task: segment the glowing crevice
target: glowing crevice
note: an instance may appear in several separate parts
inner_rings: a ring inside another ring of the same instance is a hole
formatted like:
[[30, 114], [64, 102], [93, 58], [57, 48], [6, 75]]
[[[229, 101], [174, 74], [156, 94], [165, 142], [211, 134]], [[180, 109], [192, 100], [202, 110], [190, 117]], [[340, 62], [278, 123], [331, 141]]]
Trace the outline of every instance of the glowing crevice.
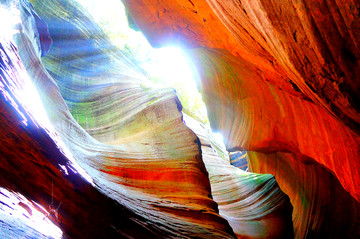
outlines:
[[[170, 87], [175, 89], [182, 104], [184, 112], [195, 118], [205, 124], [209, 124], [206, 107], [197, 88], [196, 82], [198, 75], [190, 60], [186, 55], [184, 51], [176, 46], [170, 46], [157, 49], [151, 47], [142, 33], [134, 31], [133, 29], [129, 28], [124, 6], [119, 1], [113, 0], [106, 0], [107, 3], [95, 1], [89, 1], [77, 0], [82, 6], [88, 10], [91, 15], [103, 29], [108, 36], [116, 46], [143, 69], [150, 80], [156, 86]], [[112, 16], [111, 12], [115, 12]]]

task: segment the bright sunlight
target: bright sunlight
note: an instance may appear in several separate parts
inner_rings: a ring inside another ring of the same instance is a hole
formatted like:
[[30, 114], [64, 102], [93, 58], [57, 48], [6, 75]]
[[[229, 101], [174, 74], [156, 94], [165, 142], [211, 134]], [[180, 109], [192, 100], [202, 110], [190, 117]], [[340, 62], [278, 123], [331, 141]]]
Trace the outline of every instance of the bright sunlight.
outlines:
[[153, 49], [141, 33], [129, 28], [128, 22], [123, 4], [118, 0], [104, 0], [100, 1], [94, 0], [76, 0], [85, 7], [94, 18], [94, 19], [102, 28], [115, 46], [121, 49], [125, 54], [136, 62], [145, 72], [150, 80], [154, 83], [175, 89], [180, 100], [183, 106], [183, 112], [205, 124], [209, 125], [206, 108], [201, 96], [197, 89], [196, 84], [197, 73], [193, 69], [186, 56], [181, 49], [174, 47], [166, 47], [158, 49]]

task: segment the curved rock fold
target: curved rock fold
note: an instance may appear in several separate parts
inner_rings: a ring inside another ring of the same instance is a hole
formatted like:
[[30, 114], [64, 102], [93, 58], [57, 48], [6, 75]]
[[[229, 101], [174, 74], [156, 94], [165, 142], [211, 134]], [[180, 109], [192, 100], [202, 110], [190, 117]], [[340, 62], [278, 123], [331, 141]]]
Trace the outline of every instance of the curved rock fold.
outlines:
[[106, 35], [84, 8], [74, 0], [24, 0], [5, 0], [0, 3], [0, 194], [0, 235], [25, 235], [29, 237], [47, 237], [31, 223], [37, 210], [61, 229], [64, 238], [324, 238], [360, 238], [360, 144], [359, 131], [360, 27], [359, 2], [351, 0], [222, 1], [210, 0], [172, 1], [124, 0], [128, 14], [154, 47], [177, 43], [185, 48], [198, 72], [198, 87], [206, 104], [212, 129], [223, 134], [227, 151], [245, 151], [250, 173], [231, 166], [228, 153], [205, 126], [181, 112], [182, 107], [173, 89], [154, 87], [142, 70], [109, 41]]

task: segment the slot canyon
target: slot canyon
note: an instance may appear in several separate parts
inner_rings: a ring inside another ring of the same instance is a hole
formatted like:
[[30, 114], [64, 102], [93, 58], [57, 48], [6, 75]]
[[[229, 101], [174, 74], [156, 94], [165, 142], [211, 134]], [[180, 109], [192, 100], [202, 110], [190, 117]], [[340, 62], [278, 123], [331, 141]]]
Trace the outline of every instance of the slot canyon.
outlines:
[[[0, 0], [0, 238], [242, 238], [246, 239], [317, 238], [360, 238], [360, 2], [356, 0], [116, 0], [122, 5], [132, 31], [141, 32], [151, 46], [157, 48], [179, 46], [196, 74], [196, 85], [207, 111], [206, 121], [194, 116], [186, 104], [194, 99], [184, 100], [176, 88], [156, 85], [129, 51], [115, 44], [107, 30], [84, 5], [75, 0]], [[97, 1], [105, 6], [110, 1]], [[116, 9], [107, 15], [117, 14]], [[223, 141], [216, 134], [222, 135]]]

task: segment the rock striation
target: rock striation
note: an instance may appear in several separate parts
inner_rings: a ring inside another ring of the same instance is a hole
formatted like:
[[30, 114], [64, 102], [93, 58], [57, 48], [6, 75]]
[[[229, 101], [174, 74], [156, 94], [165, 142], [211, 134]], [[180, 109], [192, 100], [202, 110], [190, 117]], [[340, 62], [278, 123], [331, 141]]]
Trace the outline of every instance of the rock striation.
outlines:
[[124, 3], [137, 26], [142, 30], [152, 44], [156, 46], [167, 44], [172, 41], [180, 41], [184, 45], [192, 47], [203, 47], [224, 49], [254, 65], [259, 72], [266, 70], [275, 74], [270, 77], [266, 75], [267, 80], [274, 82], [283, 89], [299, 91], [329, 111], [336, 117], [358, 133], [359, 131], [359, 107], [358, 103], [359, 87], [359, 26], [359, 2], [351, 0], [343, 1], [324, 0], [278, 1], [244, 0], [239, 2], [231, 0], [225, 2], [213, 0], [169, 1], [161, 0], [156, 2], [151, 0], [133, 1], [125, 0]]
[[227, 153], [201, 124], [181, 114], [181, 106], [174, 90], [154, 87], [139, 68], [111, 44], [102, 30], [75, 0], [32, 0], [33, 7], [27, 0], [5, 0], [0, 3], [0, 161], [0, 235], [22, 235], [35, 238], [47, 236], [32, 223], [35, 215], [43, 215], [43, 221], [59, 227], [64, 238], [324, 238], [360, 238], [360, 145], [359, 84], [360, 74], [359, 27], [359, 2], [351, 0], [224, 1], [208, 0], [170, 1], [124, 0], [128, 12], [134, 22], [154, 46], [178, 44], [186, 48], [199, 74], [198, 85], [207, 107], [212, 129], [223, 133], [227, 150], [246, 152], [250, 173], [231, 166]]
[[[199, 68], [200, 77], [207, 80], [207, 84], [200, 84], [208, 109], [208, 113], [213, 126], [224, 135], [227, 147], [231, 150], [241, 149], [253, 152], [248, 154], [250, 167], [255, 172], [273, 174], [284, 192], [289, 196], [294, 208], [293, 218], [295, 234], [300, 238], [306, 237], [309, 233], [328, 232], [336, 228], [320, 229], [331, 221], [337, 221], [340, 217], [325, 217], [332, 204], [337, 200], [327, 198], [321, 201], [325, 193], [339, 187], [337, 179], [327, 179], [334, 177], [325, 173], [326, 169], [334, 174], [345, 189], [354, 194], [356, 200], [359, 186], [354, 178], [358, 175], [359, 165], [358, 157], [359, 149], [359, 136], [335, 119], [326, 110], [310, 101], [290, 94], [263, 80], [251, 65], [238, 59], [227, 52], [209, 49], [193, 50], [192, 56], [195, 63]], [[352, 220], [358, 217], [359, 202], [349, 199], [348, 193], [343, 190], [338, 196], [341, 201], [343, 197], [353, 202], [341, 207], [354, 213], [354, 217], [347, 217], [341, 213], [343, 220], [339, 220], [350, 226], [346, 231], [351, 232], [360, 226], [356, 223], [352, 225]], [[324, 192], [314, 188], [321, 187]], [[330, 234], [335, 238], [340, 235]], [[257, 158], [253, 155], [262, 155]]]
[[[248, 161], [251, 169], [259, 173], [270, 173], [274, 175], [280, 186], [289, 197], [293, 206], [293, 218], [295, 238], [313, 237], [318, 238], [358, 238], [358, 211], [360, 198], [359, 181], [359, 78], [359, 19], [359, 2], [350, 0], [344, 1], [319, 0], [315, 1], [250, 1], [246, 0], [236, 1], [195, 0], [189, 1], [124, 1], [129, 13], [134, 21], [154, 46], [164, 45], [171, 41], [180, 41], [185, 46], [190, 48], [189, 53], [199, 72], [199, 86], [206, 103], [212, 128], [224, 134], [227, 149], [231, 151], [242, 150], [249, 152]], [[348, 218], [345, 212], [350, 212]]]
[[[75, 57], [78, 52], [64, 60], [68, 47], [56, 48], [62, 44], [71, 42], [64, 40], [81, 32], [81, 26], [90, 25], [89, 36], [101, 37], [102, 32], [95, 25], [93, 29], [85, 14], [73, 26], [70, 21], [48, 12], [53, 21], [49, 21], [50, 34], [55, 27], [66, 26], [62, 29], [56, 29], [59, 34], [53, 37], [53, 47], [48, 54], [51, 60], [52, 51], [61, 50], [59, 60], [46, 65], [51, 70], [58, 67], [63, 74], [54, 79], [46, 69], [40, 58], [43, 49], [38, 39], [40, 33], [35, 22], [31, 6], [22, 0], [19, 4], [1, 5], [2, 9], [9, 11], [10, 6], [20, 25], [8, 25], [13, 31], [2, 40], [2, 68], [3, 100], [1, 104], [4, 127], [2, 145], [2, 161], [1, 168], [4, 187], [23, 194], [33, 202], [48, 206], [52, 221], [61, 227], [66, 237], [84, 238], [115, 237], [166, 238], [176, 237], [193, 238], [233, 238], [234, 234], [227, 221], [218, 214], [217, 204], [211, 199], [210, 184], [201, 158], [197, 137], [182, 123], [181, 107], [173, 90], [165, 89], [156, 90], [148, 86], [148, 80], [120, 53], [115, 49], [110, 53], [101, 49], [109, 49], [106, 41], [98, 42], [93, 39], [79, 38], [72, 44], [81, 44], [85, 47], [92, 47], [91, 55]], [[84, 114], [86, 119], [97, 121], [85, 127], [86, 131], [76, 122], [60, 93], [61, 89], [67, 101], [78, 102], [77, 107], [69, 104], [71, 109]], [[87, 75], [85, 62], [102, 66], [104, 71], [97, 69]], [[63, 2], [39, 2], [58, 10]], [[35, 105], [35, 100], [24, 100], [21, 96], [28, 94], [33, 99], [37, 96], [38, 91], [40, 105]], [[74, 7], [68, 8], [69, 14], [83, 10], [73, 2], [69, 2]], [[80, 75], [75, 66], [77, 58], [84, 68], [84, 74]], [[80, 88], [76, 83], [81, 84], [85, 93], [77, 92]], [[36, 90], [28, 92], [28, 85], [33, 85]], [[62, 81], [69, 75], [74, 77], [67, 82]], [[74, 95], [67, 95], [72, 86]], [[92, 102], [104, 102], [98, 107]], [[120, 124], [120, 133], [112, 133], [118, 128]], [[24, 178], [30, 178], [25, 185]], [[119, 105], [113, 108], [111, 104]]]
[[208, 128], [197, 121], [184, 114], [184, 119], [187, 126], [199, 137], [201, 144], [202, 157], [209, 176], [213, 198], [219, 205], [219, 214], [227, 220], [233, 229], [238, 238], [294, 238], [293, 229], [291, 216], [292, 212], [292, 207], [288, 198], [281, 190], [277, 184], [273, 175], [252, 173], [246, 172], [231, 165], [227, 152], [216, 139]]

